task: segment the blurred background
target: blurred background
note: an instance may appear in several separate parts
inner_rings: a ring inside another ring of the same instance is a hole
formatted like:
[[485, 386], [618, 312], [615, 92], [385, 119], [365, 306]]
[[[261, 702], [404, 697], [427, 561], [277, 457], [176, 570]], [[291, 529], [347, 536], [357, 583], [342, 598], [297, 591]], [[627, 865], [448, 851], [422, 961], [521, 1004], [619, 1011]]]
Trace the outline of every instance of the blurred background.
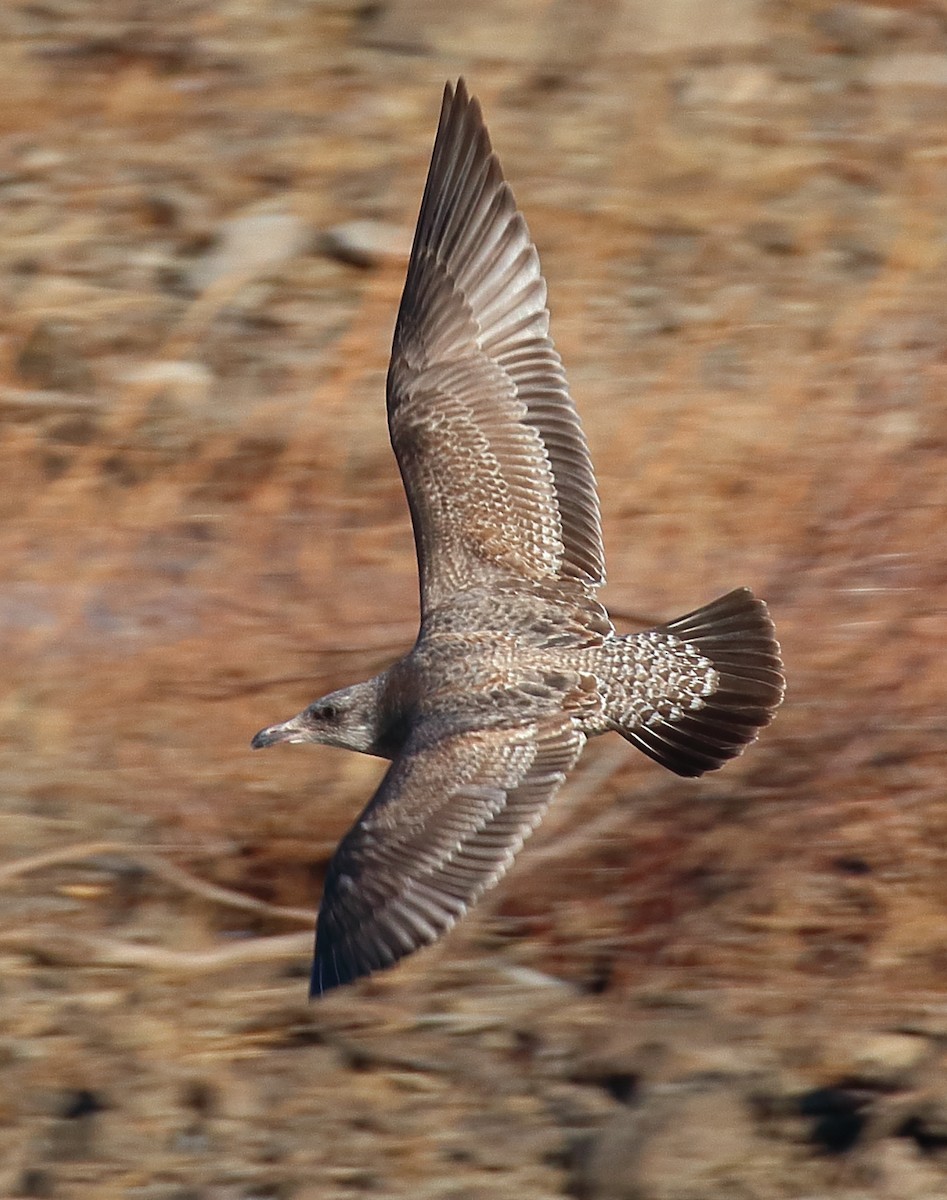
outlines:
[[[314, 1200], [360, 1196], [718, 1200], [825, 1196], [931, 1200], [947, 1195], [947, 929], [945, 440], [947, 436], [947, 11], [941, 3], [775, 0], [356, 0], [7, 1], [0, 16], [0, 634], [4, 667], [0, 709], [0, 1193], [13, 1196]], [[745, 758], [697, 784], [671, 777], [617, 738], [595, 742], [507, 880], [439, 947], [310, 1007], [305, 999], [314, 915], [330, 851], [373, 790], [383, 764], [325, 748], [249, 753], [252, 732], [399, 656], [416, 634], [417, 584], [408, 515], [385, 427], [383, 374], [444, 81], [463, 73], [483, 104], [496, 148], [542, 255], [557, 341], [591, 445], [602, 497], [610, 580], [604, 598], [624, 631], [676, 615], [741, 584], [769, 600], [787, 661], [789, 696], [776, 722]]]

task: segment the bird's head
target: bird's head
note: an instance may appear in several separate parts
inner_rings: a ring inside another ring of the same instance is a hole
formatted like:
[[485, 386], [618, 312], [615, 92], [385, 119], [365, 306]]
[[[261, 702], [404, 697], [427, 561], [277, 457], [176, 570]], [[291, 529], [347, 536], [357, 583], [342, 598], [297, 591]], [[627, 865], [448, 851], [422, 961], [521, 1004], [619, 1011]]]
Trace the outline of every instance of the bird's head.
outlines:
[[378, 690], [375, 679], [330, 693], [313, 702], [301, 712], [288, 720], [262, 729], [251, 740], [252, 749], [264, 748], [280, 742], [324, 744], [372, 754], [377, 736], [378, 714]]

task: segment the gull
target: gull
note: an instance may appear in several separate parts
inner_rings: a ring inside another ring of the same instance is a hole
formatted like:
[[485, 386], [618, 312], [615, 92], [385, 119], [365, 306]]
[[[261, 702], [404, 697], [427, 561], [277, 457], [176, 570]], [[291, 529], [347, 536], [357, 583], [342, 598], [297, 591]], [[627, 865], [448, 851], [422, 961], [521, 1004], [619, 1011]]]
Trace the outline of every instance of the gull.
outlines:
[[376, 677], [321, 697], [296, 716], [257, 732], [251, 746], [307, 742], [339, 747], [391, 760], [380, 787], [331, 857], [318, 918], [310, 992], [313, 997], [394, 963], [444, 934], [505, 873], [592, 737], [613, 731], [680, 776], [700, 776], [739, 754], [771, 720], [785, 693], [779, 648], [765, 603], [744, 587], [646, 632], [619, 636], [596, 594], [606, 578], [598, 497], [588, 447], [549, 328], [546, 289], [535, 247], [493, 150], [479, 104], [461, 80], [446, 88], [395, 330], [387, 383], [388, 430], [407, 496], [416, 544], [420, 586], [420, 630], [412, 650]]

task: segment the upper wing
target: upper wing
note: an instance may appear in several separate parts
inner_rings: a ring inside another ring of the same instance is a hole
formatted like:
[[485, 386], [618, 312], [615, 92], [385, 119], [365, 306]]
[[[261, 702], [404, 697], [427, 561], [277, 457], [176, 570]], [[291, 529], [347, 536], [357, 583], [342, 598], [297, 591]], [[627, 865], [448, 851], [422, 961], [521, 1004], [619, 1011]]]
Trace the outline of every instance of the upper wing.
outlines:
[[409, 746], [390, 768], [374, 798], [340, 844], [330, 864], [318, 920], [311, 996], [393, 963], [434, 940], [455, 923], [481, 894], [501, 879], [522, 844], [537, 823], [584, 746], [585, 737], [564, 714], [511, 728], [493, 728], [448, 735], [429, 745]]
[[455, 90], [447, 85], [395, 332], [387, 387], [389, 430], [410, 505], [418, 554], [423, 610], [431, 609], [462, 587], [506, 575], [533, 581], [574, 579], [591, 588], [604, 582], [604, 564], [598, 500], [588, 449], [557, 352], [548, 336], [549, 316], [538, 256], [492, 149], [478, 102], [469, 97], [462, 79]]

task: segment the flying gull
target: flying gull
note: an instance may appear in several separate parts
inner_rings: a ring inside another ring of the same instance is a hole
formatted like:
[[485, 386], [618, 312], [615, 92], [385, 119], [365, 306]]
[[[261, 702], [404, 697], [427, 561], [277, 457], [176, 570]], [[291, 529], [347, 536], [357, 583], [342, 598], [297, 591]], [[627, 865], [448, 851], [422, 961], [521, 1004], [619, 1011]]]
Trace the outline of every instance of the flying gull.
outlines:
[[699, 776], [738, 755], [771, 720], [785, 690], [779, 651], [766, 605], [744, 587], [650, 631], [619, 637], [596, 594], [605, 577], [598, 496], [587, 445], [558, 354], [550, 340], [546, 288], [535, 248], [492, 148], [479, 105], [462, 81], [446, 88], [395, 331], [387, 382], [388, 427], [411, 513], [419, 565], [421, 620], [417, 642], [407, 655], [371, 680], [329, 693], [289, 720], [260, 730], [252, 746], [314, 741], [392, 760], [378, 791], [339, 845], [329, 866], [318, 920], [310, 994], [314, 996], [391, 964], [441, 936], [501, 877], [563, 783], [589, 738], [613, 730], [658, 762], [681, 776]]

